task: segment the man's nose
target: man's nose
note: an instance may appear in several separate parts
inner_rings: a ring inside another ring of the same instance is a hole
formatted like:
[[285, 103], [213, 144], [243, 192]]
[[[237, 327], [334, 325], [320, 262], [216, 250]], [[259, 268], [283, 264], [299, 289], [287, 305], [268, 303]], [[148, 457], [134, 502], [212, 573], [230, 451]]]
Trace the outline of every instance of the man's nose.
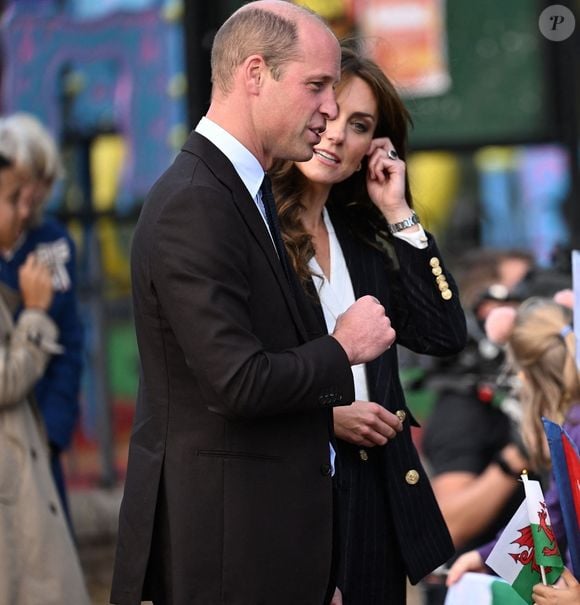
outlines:
[[337, 106], [335, 91], [331, 88], [327, 93], [323, 102], [320, 108], [320, 111], [326, 120], [334, 120], [338, 115], [338, 104]]

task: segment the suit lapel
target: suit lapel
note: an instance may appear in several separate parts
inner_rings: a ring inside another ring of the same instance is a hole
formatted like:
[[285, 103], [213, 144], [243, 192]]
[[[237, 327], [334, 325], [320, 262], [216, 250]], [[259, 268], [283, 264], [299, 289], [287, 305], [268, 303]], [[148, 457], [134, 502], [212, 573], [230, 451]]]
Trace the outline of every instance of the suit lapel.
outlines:
[[289, 284], [269, 233], [260, 212], [245, 186], [229, 160], [214, 144], [194, 131], [190, 135], [182, 149], [199, 157], [225, 187], [231, 191], [234, 203], [252, 235], [262, 250], [272, 269], [283, 293], [291, 315], [303, 340], [308, 340], [308, 336], [295, 299], [295, 294]]

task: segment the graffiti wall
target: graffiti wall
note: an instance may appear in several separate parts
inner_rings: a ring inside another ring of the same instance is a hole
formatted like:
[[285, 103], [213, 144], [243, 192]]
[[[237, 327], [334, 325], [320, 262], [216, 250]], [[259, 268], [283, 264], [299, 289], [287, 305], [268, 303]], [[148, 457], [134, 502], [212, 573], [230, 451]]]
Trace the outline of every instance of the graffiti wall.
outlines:
[[[101, 134], [116, 134], [119, 138], [110, 144], [118, 179], [112, 200], [119, 212], [126, 213], [141, 200], [156, 177], [169, 162], [187, 132], [185, 109], [186, 82], [184, 66], [180, 3], [157, 0], [93, 2], [19, 1], [9, 5], [3, 24], [5, 59], [2, 96], [4, 111], [20, 110], [33, 113], [49, 126], [58, 139], [63, 141], [66, 135], [76, 135], [97, 143]], [[106, 161], [94, 166], [93, 181], [108, 182], [111, 178]]]

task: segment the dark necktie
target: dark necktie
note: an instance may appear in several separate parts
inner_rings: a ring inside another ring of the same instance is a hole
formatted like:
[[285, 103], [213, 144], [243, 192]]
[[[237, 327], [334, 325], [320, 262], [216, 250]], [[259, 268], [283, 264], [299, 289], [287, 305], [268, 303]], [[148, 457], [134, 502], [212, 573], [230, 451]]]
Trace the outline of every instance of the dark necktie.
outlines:
[[269, 228], [273, 240], [281, 263], [287, 279], [290, 285], [292, 285], [292, 271], [290, 264], [282, 238], [278, 218], [276, 206], [269, 176], [265, 175], [260, 189]]

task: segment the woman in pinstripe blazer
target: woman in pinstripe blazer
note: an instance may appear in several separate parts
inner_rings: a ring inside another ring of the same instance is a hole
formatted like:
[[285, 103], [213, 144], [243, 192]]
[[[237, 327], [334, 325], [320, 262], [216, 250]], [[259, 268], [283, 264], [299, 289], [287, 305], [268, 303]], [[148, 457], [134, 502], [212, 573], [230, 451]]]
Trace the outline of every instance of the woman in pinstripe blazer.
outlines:
[[[338, 315], [354, 300], [366, 294], [374, 295], [385, 308], [397, 333], [397, 343], [419, 353], [435, 355], [456, 354], [466, 341], [465, 321], [455, 282], [445, 267], [434, 238], [423, 230], [413, 209], [404, 164], [409, 115], [394, 88], [376, 64], [348, 46], [343, 48], [341, 83], [337, 91], [339, 117], [327, 123], [327, 129], [310, 162], [279, 164], [272, 172], [281, 225], [289, 255], [323, 325], [331, 332]], [[418, 425], [406, 404], [398, 373], [397, 347], [393, 347], [373, 362], [353, 369], [357, 399], [352, 405], [334, 410], [337, 457], [335, 482], [337, 487], [341, 553], [338, 583], [346, 605], [397, 605], [406, 603], [406, 578], [415, 583], [450, 557], [454, 548], [411, 437], [410, 427]]]

